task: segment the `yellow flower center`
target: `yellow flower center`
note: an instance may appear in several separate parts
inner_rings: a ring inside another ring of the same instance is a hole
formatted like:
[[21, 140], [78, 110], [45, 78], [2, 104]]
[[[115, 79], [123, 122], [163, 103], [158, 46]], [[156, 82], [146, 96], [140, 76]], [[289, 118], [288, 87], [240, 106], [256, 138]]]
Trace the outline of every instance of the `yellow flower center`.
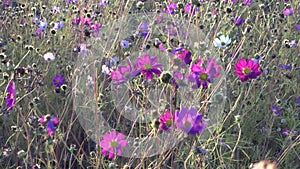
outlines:
[[130, 77], [130, 73], [128, 72], [125, 73], [125, 78], [129, 78]]
[[190, 128], [191, 127], [191, 123], [187, 121], [184, 123], [185, 127]]
[[114, 148], [116, 148], [118, 145], [117, 141], [112, 141], [111, 143], [111, 147]]
[[200, 76], [200, 80], [205, 81], [208, 79], [208, 74], [206, 73], [202, 73]]
[[150, 64], [146, 64], [145, 67], [146, 70], [151, 70], [152, 69], [152, 65]]
[[169, 128], [172, 124], [173, 123], [172, 120], [168, 120], [167, 119], [166, 124]]
[[248, 75], [252, 73], [251, 69], [247, 68], [245, 68], [243, 72], [244, 72], [245, 75]]

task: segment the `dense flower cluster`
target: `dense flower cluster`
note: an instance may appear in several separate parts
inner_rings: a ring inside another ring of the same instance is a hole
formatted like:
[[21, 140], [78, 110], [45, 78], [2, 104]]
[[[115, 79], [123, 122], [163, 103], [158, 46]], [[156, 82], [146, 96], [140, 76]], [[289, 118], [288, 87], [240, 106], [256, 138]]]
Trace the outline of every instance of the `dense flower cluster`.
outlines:
[[49, 115], [45, 115], [41, 117], [39, 121], [42, 124], [46, 124], [47, 122], [47, 132], [49, 136], [53, 136], [59, 124], [59, 120], [56, 116], [52, 115], [51, 116]]

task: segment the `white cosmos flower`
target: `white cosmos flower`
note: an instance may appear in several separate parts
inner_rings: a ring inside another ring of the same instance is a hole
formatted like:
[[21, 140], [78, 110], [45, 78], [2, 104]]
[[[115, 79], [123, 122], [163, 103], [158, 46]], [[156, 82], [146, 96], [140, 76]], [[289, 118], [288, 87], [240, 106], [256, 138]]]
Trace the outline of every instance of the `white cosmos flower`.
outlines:
[[45, 55], [43, 56], [46, 61], [49, 62], [53, 62], [55, 59], [55, 57], [53, 53], [49, 52], [45, 53], [47, 54], [43, 54]]
[[228, 37], [230, 36], [221, 35], [219, 38], [215, 38], [213, 42], [215, 47], [224, 48], [228, 46], [231, 42], [231, 38]]

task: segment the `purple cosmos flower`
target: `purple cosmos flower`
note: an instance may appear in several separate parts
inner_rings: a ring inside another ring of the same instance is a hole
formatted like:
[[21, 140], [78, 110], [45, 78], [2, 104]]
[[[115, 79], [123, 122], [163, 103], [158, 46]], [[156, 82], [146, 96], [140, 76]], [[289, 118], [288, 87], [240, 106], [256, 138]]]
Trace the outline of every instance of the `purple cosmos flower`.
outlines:
[[164, 130], [165, 131], [170, 132], [170, 129], [173, 125], [174, 118], [170, 110], [166, 110], [168, 111], [160, 117], [160, 129]]
[[292, 70], [292, 66], [288, 65], [280, 64], [280, 68], [290, 70]]
[[148, 24], [149, 23], [146, 22], [142, 23], [143, 24], [139, 27], [140, 35], [141, 36], [142, 36], [146, 38], [150, 36], [148, 36], [150, 30], [149, 29]]
[[253, 0], [244, 0], [243, 3], [245, 6], [251, 5], [253, 2]]
[[173, 9], [178, 9], [178, 5], [175, 3], [173, 2], [168, 6], [167, 11], [168, 13], [172, 15], [173, 14], [175, 14], [175, 10]]
[[294, 14], [294, 10], [290, 8], [286, 9], [283, 11], [283, 13], [286, 17], [287, 16], [292, 16]]
[[179, 71], [175, 71], [177, 72], [174, 72], [173, 76], [172, 85], [176, 87], [177, 88], [180, 86], [185, 86], [186, 84], [184, 82], [184, 75]]
[[6, 103], [7, 101], [6, 106], [7, 110], [12, 110], [16, 102], [16, 90], [15, 83], [11, 80], [9, 83], [7, 90], [8, 92], [6, 100]]
[[271, 106], [271, 110], [272, 110], [274, 116], [281, 116], [281, 112], [280, 108], [272, 104]]
[[241, 26], [245, 21], [245, 19], [244, 18], [236, 17], [234, 18], [236, 19], [231, 22], [237, 26]]
[[133, 70], [131, 62], [128, 61], [128, 66], [119, 66], [117, 70], [112, 72], [111, 73], [111, 79], [114, 80], [114, 85], [119, 85], [126, 82], [137, 75], [138, 73], [137, 71]]
[[258, 63], [255, 64], [253, 60], [251, 59], [249, 59], [247, 63], [246, 59], [242, 59], [237, 63], [236, 62], [235, 67], [236, 71], [235, 71], [238, 76], [240, 76], [242, 82], [244, 82], [248, 80], [249, 79], [254, 79], [261, 75], [261, 70], [259, 70], [260, 64]]
[[26, 23], [26, 19], [22, 19], [20, 22], [20, 25], [24, 25]]
[[55, 24], [53, 28], [55, 30], [61, 30], [62, 29], [64, 25], [63, 21], [60, 21], [56, 23]]
[[100, 140], [100, 146], [102, 147], [102, 151], [103, 155], [108, 155], [109, 152], [109, 158], [112, 159], [114, 158], [116, 153], [119, 155], [122, 155], [123, 153], [122, 147], [126, 147], [128, 145], [128, 141], [124, 139], [125, 137], [125, 135], [121, 133], [120, 133], [117, 135], [116, 131], [113, 131], [108, 134], [106, 134], [105, 133], [104, 138], [101, 142]]
[[287, 136], [292, 132], [288, 129], [285, 130], [281, 133], [285, 136]]
[[204, 121], [202, 115], [197, 114], [197, 110], [193, 108], [190, 109], [190, 111], [187, 107], [183, 107], [180, 112], [178, 111], [176, 111], [175, 115], [175, 119], [176, 125], [179, 129], [183, 130], [185, 133], [193, 135], [199, 134], [200, 132], [204, 131], [205, 128], [207, 124]]
[[179, 52], [175, 53], [175, 57], [176, 56], [180, 59], [184, 61], [185, 63], [189, 65], [190, 64], [192, 60], [191, 57], [192, 53], [189, 51], [185, 49], [184, 48], [183, 52]]
[[188, 80], [188, 81], [197, 83], [191, 87], [196, 89], [200, 87], [202, 85], [203, 88], [206, 89], [208, 88], [208, 83], [213, 83], [214, 78], [218, 78], [222, 75], [221, 74], [220, 72], [222, 68], [219, 64], [218, 66], [216, 59], [208, 59], [207, 62], [208, 65], [207, 68], [202, 68], [203, 60], [199, 59], [198, 63], [193, 65], [192, 64], [191, 70], [193, 73], [187, 76]]
[[146, 55], [142, 58], [137, 58], [137, 65], [136, 65], [138, 70], [142, 72], [141, 73], [145, 74], [147, 79], [150, 80], [152, 80], [153, 76], [153, 74], [157, 74], [155, 75], [160, 76], [161, 72], [160, 68], [161, 69], [162, 69], [163, 65], [159, 63], [157, 63], [158, 59], [157, 55], [151, 58], [150, 55]]
[[300, 31], [300, 25], [296, 25], [295, 28], [296, 31]]
[[60, 75], [56, 75], [58, 76], [55, 76], [53, 80], [53, 84], [57, 87], [61, 87], [65, 82], [64, 76]]
[[120, 43], [120, 46], [124, 49], [128, 48], [130, 46], [130, 42], [126, 40], [122, 40]]
[[46, 20], [42, 21], [40, 21], [39, 24], [39, 29], [43, 31], [47, 29], [48, 25], [48, 22], [47, 24]]

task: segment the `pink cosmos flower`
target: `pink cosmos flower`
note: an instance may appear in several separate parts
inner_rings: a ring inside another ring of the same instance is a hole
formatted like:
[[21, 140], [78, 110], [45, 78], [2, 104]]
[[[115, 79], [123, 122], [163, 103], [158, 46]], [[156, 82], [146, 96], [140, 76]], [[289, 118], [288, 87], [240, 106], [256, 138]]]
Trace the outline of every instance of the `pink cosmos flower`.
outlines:
[[83, 25], [86, 25], [91, 26], [93, 23], [93, 19], [92, 18], [82, 17], [81, 16], [80, 21]]
[[240, 76], [242, 82], [244, 82], [248, 80], [250, 77], [250, 79], [254, 79], [261, 75], [261, 70], [259, 70], [260, 64], [258, 63], [254, 63], [254, 60], [250, 59], [247, 63], [246, 59], [240, 59], [239, 62], [235, 64], [236, 73], [239, 77]]
[[119, 85], [126, 82], [137, 75], [139, 73], [133, 69], [132, 66], [131, 62], [128, 61], [128, 66], [119, 66], [117, 70], [112, 72], [111, 73], [111, 77], [113, 81], [114, 79], [114, 85]]
[[183, 107], [180, 112], [178, 111], [176, 111], [175, 116], [175, 121], [177, 128], [178, 128], [184, 131], [185, 133], [193, 135], [199, 134], [199, 133], [204, 131], [204, 130], [207, 125], [201, 114], [198, 114], [196, 109], [193, 108], [189, 109], [187, 107]]
[[102, 26], [98, 23], [94, 24], [90, 27], [94, 30], [94, 37], [98, 37]]
[[137, 70], [141, 71], [141, 73], [145, 74], [148, 80], [152, 80], [153, 76], [153, 74], [160, 76], [163, 65], [159, 63], [157, 63], [158, 59], [157, 55], [151, 58], [150, 55], [146, 55], [142, 58], [137, 58], [137, 64], [136, 66]]
[[112, 159], [115, 157], [115, 154], [122, 155], [123, 153], [122, 147], [126, 147], [128, 145], [128, 141], [124, 139], [125, 137], [125, 135], [121, 133], [120, 133], [117, 135], [116, 131], [113, 131], [108, 134], [106, 134], [105, 133], [104, 138], [101, 142], [100, 140], [100, 146], [102, 147], [102, 151], [103, 155], [109, 155], [109, 158]]
[[202, 85], [204, 89], [207, 89], [208, 87], [208, 83], [213, 83], [213, 81], [215, 78], [219, 78], [221, 76], [221, 72], [220, 72], [222, 68], [219, 64], [218, 66], [216, 59], [210, 59], [210, 57], [207, 61], [208, 66], [205, 69], [203, 66], [203, 60], [199, 59], [198, 63], [193, 65], [192, 64], [191, 71], [194, 72], [187, 77], [189, 82], [194, 82], [197, 84], [193, 85], [193, 88], [197, 89], [198, 88]]

